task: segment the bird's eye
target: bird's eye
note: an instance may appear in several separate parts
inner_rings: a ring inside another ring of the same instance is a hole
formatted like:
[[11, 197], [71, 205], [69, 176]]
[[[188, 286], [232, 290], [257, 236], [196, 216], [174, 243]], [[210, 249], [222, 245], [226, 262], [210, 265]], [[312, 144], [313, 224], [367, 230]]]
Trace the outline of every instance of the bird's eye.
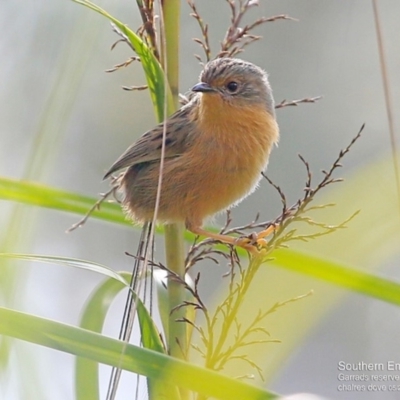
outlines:
[[226, 87], [230, 93], [234, 93], [238, 90], [238, 86], [239, 86], [237, 82], [232, 81], [230, 82], [226, 85]]

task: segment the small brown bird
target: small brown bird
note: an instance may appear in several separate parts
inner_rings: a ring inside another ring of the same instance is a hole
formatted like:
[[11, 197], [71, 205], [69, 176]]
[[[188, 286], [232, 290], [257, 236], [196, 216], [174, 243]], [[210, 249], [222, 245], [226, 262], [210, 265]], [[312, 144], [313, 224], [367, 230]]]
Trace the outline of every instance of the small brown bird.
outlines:
[[[278, 141], [279, 129], [275, 118], [274, 101], [266, 73], [254, 64], [235, 58], [218, 58], [206, 64], [200, 76], [200, 82], [191, 89], [195, 93], [191, 100], [166, 121], [165, 153], [161, 192], [157, 220], [164, 223], [183, 221], [187, 229], [196, 234], [207, 236], [250, 250], [254, 249], [249, 240], [209, 232], [202, 229], [204, 219], [237, 204], [255, 190], [267, 163], [272, 146]], [[127, 168], [118, 181], [123, 194], [124, 209], [133, 220], [143, 222], [153, 220], [159, 176], [164, 122], [147, 132], [124, 152], [108, 171], [104, 178], [121, 169]]]

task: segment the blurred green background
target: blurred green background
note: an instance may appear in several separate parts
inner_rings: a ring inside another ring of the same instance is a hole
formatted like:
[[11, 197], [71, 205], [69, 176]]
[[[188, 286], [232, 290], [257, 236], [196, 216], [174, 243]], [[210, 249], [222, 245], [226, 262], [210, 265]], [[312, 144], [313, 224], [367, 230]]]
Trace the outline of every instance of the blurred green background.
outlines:
[[[339, 223], [357, 209], [362, 210], [346, 231], [295, 247], [362, 268], [375, 269], [392, 278], [399, 278], [400, 233], [399, 206], [396, 190], [372, 4], [364, 0], [343, 1], [323, 0], [260, 0], [259, 7], [253, 9], [248, 21], [261, 15], [287, 14], [299, 21], [278, 21], [264, 25], [255, 31], [264, 38], [248, 48], [241, 57], [267, 69], [277, 102], [322, 95], [323, 99], [314, 104], [276, 110], [282, 139], [270, 158], [268, 176], [282, 188], [292, 203], [301, 197], [306, 175], [297, 153], [309, 161], [317, 181], [321, 169], [329, 168], [341, 148], [346, 146], [365, 121], [366, 126], [363, 136], [346, 158], [341, 173], [346, 182], [325, 192], [321, 202], [336, 202], [338, 207], [320, 214], [324, 223]], [[0, 77], [0, 176], [27, 179], [91, 196], [108, 189], [108, 183], [100, 180], [111, 163], [140, 135], [156, 123], [148, 93], [123, 91], [120, 86], [141, 85], [145, 82], [139, 63], [108, 75], [104, 71], [132, 55], [129, 47], [121, 43], [111, 52], [110, 45], [118, 39], [107, 20], [69, 1], [36, 0], [32, 2], [3, 0], [0, 4], [1, 39]], [[314, 295], [292, 306], [291, 325], [272, 319], [269, 328], [274, 338], [281, 338], [279, 364], [268, 387], [283, 394], [310, 392], [333, 399], [397, 399], [397, 392], [345, 393], [338, 391], [338, 362], [399, 362], [400, 313], [396, 307], [344, 291], [330, 285], [267, 266], [257, 282], [267, 298], [253, 301], [268, 304], [314, 290]], [[48, 254], [87, 259], [121, 270], [131, 270], [133, 261], [123, 253], [135, 250], [139, 231], [92, 220], [75, 232], [66, 235], [65, 230], [80, 218], [73, 215], [0, 201], [0, 250], [10, 252]], [[13, 261], [6, 266], [18, 272], [15, 284], [3, 266], [0, 303], [28, 312], [74, 324], [78, 322], [82, 305], [102, 277], [89, 272], [46, 265]], [[73, 399], [73, 357], [23, 343], [13, 348], [7, 368], [3, 365], [0, 381], [0, 399]], [[379, 5], [396, 126], [399, 126], [400, 88], [400, 53], [399, 49], [400, 3], [395, 0], [380, 0]], [[188, 91], [197, 80], [201, 67], [193, 55], [202, 51], [191, 39], [200, 35], [196, 21], [188, 16], [190, 9], [183, 0], [181, 47], [181, 93]], [[232, 212], [236, 224], [248, 223], [259, 210], [263, 218], [274, 218], [280, 211], [279, 197], [264, 181], [259, 190]], [[210, 26], [211, 48], [216, 53], [230, 19], [225, 0], [197, 0], [198, 10]], [[111, 14], [135, 29], [140, 23], [135, 1], [97, 1]], [[218, 298], [218, 281], [227, 268], [202, 265], [202, 289], [205, 296]], [[121, 296], [107, 324], [105, 333], [117, 337], [123, 301]], [[298, 341], [285, 348], [285, 335], [296, 337], [298, 324]], [[265, 356], [266, 369], [275, 355], [272, 348]], [[163, 258], [162, 239], [158, 244], [158, 257]], [[223, 222], [223, 216], [213, 221], [217, 227]], [[131, 398], [122, 392], [120, 398]]]

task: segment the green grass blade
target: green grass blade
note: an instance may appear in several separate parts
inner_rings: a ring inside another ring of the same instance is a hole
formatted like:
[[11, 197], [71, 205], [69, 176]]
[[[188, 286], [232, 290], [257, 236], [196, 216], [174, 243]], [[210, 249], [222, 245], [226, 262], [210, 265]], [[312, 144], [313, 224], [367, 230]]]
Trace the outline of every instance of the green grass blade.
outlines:
[[115, 24], [123, 34], [127, 37], [135, 51], [141, 59], [141, 63], [146, 76], [148, 86], [150, 91], [150, 95], [157, 114], [157, 119], [161, 122], [164, 118], [164, 105], [166, 101], [169, 114], [173, 109], [173, 102], [171, 92], [162, 68], [160, 64], [152, 52], [139, 36], [132, 31], [124, 24], [109, 14], [99, 6], [87, 0], [72, 0], [77, 3], [83, 5], [107, 18]]
[[287, 250], [279, 250], [273, 253], [275, 259], [272, 262], [278, 266], [297, 272], [308, 275], [314, 278], [321, 279], [338, 286], [380, 300], [400, 306], [400, 283], [390, 279], [384, 278], [374, 274], [360, 270], [338, 263], [315, 256], [297, 251]]
[[217, 398], [229, 400], [236, 398], [251, 400], [274, 399], [280, 397], [273, 393], [243, 382], [235, 380], [218, 373], [175, 359], [163, 354], [129, 344], [86, 330], [35, 316], [0, 307], [0, 334], [6, 335], [68, 353], [87, 358], [100, 363], [114, 366], [155, 379], [162, 379], [166, 382]]
[[[110, 305], [118, 294], [125, 286], [116, 280], [108, 279], [94, 291], [85, 308], [80, 323], [80, 327], [95, 332], [101, 333]], [[76, 400], [99, 400], [99, 392], [98, 363], [86, 358], [77, 357], [76, 362], [75, 378], [76, 386]], [[137, 311], [141, 332], [141, 336], [143, 347], [162, 353], [165, 353], [158, 330], [146, 308], [139, 298], [137, 301]], [[158, 386], [162, 386], [162, 394], [168, 389], [172, 390], [166, 385], [157, 385], [154, 380], [149, 380], [150, 385], [149, 390], [159, 390]], [[131, 280], [131, 273], [121, 272], [121, 277], [126, 281]], [[173, 396], [177, 392], [168, 392]]]
[[[80, 325], [81, 328], [100, 333], [103, 328], [104, 321], [110, 306], [115, 297], [124, 287], [120, 282], [108, 279], [103, 283], [94, 291], [85, 308], [82, 315]], [[86, 358], [77, 357], [75, 364], [75, 394], [76, 400], [100, 400], [99, 385], [99, 376], [98, 363]]]
[[129, 284], [122, 276], [122, 274], [119, 274], [110, 268], [100, 264], [83, 260], [72, 258], [56, 256], [39, 255], [31, 254], [9, 253], [0, 253], [0, 258], [9, 259], [16, 259], [28, 261], [35, 261], [47, 263], [55, 264], [72, 267], [79, 268], [92, 271], [106, 276], [116, 280], [126, 287], [127, 285], [129, 288]]
[[[9, 200], [32, 205], [74, 213], [81, 215], [85, 215], [88, 211], [95, 203], [98, 199], [52, 188], [44, 185], [32, 182], [22, 181], [0, 177], [0, 199]], [[94, 210], [92, 216], [96, 218], [111, 222], [127, 225], [132, 225], [124, 216], [118, 204], [104, 202], [101, 206], [101, 210]]]

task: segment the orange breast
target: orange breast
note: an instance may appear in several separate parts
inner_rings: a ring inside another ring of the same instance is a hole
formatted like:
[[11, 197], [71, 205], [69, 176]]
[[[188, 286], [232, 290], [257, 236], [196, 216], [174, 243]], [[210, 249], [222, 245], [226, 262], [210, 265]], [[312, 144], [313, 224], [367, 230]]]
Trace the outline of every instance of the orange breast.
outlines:
[[266, 111], [264, 106], [239, 106], [222, 101], [218, 95], [203, 95], [197, 120], [200, 133], [187, 158], [194, 172], [192, 177], [198, 184], [192, 191], [190, 209], [190, 213], [200, 220], [210, 215], [227, 208], [234, 203], [238, 202], [252, 192], [261, 177], [261, 171], [265, 169], [272, 146], [278, 140], [279, 132], [275, 118]]

